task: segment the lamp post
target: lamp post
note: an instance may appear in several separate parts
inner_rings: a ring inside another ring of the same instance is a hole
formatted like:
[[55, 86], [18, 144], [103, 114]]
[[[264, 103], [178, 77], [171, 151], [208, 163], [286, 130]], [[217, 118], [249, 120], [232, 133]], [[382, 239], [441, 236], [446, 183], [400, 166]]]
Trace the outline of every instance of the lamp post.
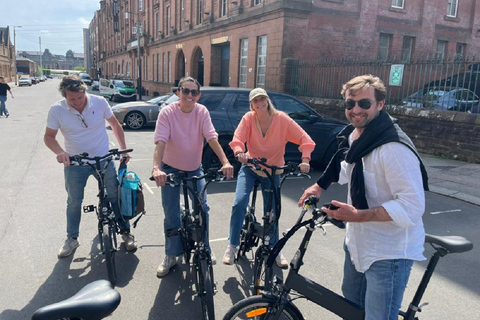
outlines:
[[15, 85], [17, 85], [17, 73], [16, 50], [17, 52], [16, 43], [16, 33], [15, 28], [22, 28], [22, 26], [13, 26], [14, 30], [14, 71]]

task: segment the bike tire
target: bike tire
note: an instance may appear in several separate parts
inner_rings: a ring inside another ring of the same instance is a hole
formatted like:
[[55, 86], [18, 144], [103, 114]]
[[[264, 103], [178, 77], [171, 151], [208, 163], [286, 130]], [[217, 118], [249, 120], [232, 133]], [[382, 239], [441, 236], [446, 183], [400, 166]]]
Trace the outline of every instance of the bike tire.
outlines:
[[181, 226], [180, 233], [183, 250], [183, 256], [185, 264], [189, 264], [190, 263], [191, 253], [192, 248], [194, 244], [191, 238], [189, 230], [190, 230], [190, 226], [189, 215], [187, 215], [185, 211], [185, 208], [182, 204], [181, 211], [182, 209], [181, 220]]
[[112, 238], [115, 237], [115, 233], [112, 229], [109, 224], [103, 224], [102, 233], [102, 237], [104, 253], [108, 276], [110, 282], [115, 285], [117, 278], [116, 272], [115, 255], [115, 248], [114, 246], [115, 240]]
[[[253, 319], [257, 319], [266, 320], [269, 318], [265, 313], [269, 310], [274, 307], [275, 303], [273, 299], [261, 296], [252, 296], [247, 298], [243, 299], [235, 304], [234, 306], [229, 309], [223, 318], [223, 320]], [[304, 320], [303, 316], [297, 308], [289, 302], [284, 305], [282, 313], [279, 319], [282, 320]], [[254, 313], [258, 313], [258, 316], [248, 315], [249, 312]]]
[[202, 315], [204, 320], [215, 320], [214, 299], [214, 291], [213, 272], [212, 265], [208, 263], [206, 259], [200, 259], [197, 272], [197, 294], [200, 296], [202, 309]]
[[254, 260], [253, 279], [253, 294], [258, 295], [260, 295], [262, 290], [267, 290], [269, 289], [265, 286], [266, 284], [265, 278], [266, 274], [266, 262], [264, 258], [263, 259], [262, 249], [261, 245], [257, 250], [255, 254]]

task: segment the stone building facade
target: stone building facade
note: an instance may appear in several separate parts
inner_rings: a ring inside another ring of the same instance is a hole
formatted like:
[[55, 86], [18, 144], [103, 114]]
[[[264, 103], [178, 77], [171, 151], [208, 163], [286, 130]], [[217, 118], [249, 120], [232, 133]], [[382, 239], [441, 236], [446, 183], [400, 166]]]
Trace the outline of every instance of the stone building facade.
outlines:
[[14, 56], [15, 50], [10, 37], [9, 26], [5, 27], [0, 27], [0, 76], [4, 77], [5, 82], [11, 82], [15, 81], [14, 73], [15, 75], [14, 64], [15, 58]]
[[[459, 56], [480, 51], [480, 11], [474, 0], [453, 1], [425, 0], [406, 1], [402, 0], [174, 0], [102, 0], [90, 26], [90, 38], [95, 40], [90, 53], [102, 77], [112, 77], [119, 74], [136, 79], [141, 73], [142, 85], [148, 92], [169, 92], [182, 76], [189, 75], [195, 77], [204, 85], [242, 87], [263, 87], [270, 90], [283, 91], [285, 84], [285, 59], [308, 61], [324, 59], [358, 59], [383, 61], [395, 56], [407, 60], [413, 57], [442, 56]], [[140, 47], [140, 64], [137, 56]]]
[[53, 69], [74, 70], [75, 67], [84, 65], [84, 57], [83, 53], [75, 53], [71, 50], [68, 50], [65, 55], [52, 54], [49, 49], [45, 49], [41, 56], [41, 62], [40, 59], [40, 51], [18, 51], [17, 56], [23, 57], [35, 61], [39, 66], [41, 65], [45, 69]]

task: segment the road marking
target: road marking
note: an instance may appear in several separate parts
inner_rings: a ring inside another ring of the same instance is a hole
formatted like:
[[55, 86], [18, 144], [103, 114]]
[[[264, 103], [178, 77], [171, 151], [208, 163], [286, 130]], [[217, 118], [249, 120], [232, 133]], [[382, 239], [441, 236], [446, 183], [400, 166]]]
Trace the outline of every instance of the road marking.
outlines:
[[212, 239], [209, 240], [209, 242], [217, 242], [224, 241], [228, 240], [228, 236], [227, 238]]
[[429, 213], [433, 215], [437, 214], [448, 213], [457, 212], [461, 212], [461, 209], [454, 209], [453, 210], [439, 211], [435, 212], [431, 212]]
[[152, 189], [147, 185], [149, 184], [144, 183], [143, 184], [149, 192], [149, 193], [153, 195], [154, 193]]

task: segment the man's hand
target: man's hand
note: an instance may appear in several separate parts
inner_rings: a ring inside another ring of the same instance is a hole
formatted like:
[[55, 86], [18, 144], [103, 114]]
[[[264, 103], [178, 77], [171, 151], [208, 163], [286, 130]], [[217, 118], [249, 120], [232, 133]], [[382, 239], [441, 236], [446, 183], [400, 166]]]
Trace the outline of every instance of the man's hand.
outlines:
[[131, 157], [130, 158], [129, 153], [123, 153], [125, 154], [121, 154], [121, 157], [120, 162], [125, 162], [123, 163], [128, 164], [129, 161]]
[[329, 216], [338, 220], [346, 222], [357, 222], [380, 221], [392, 221], [392, 219], [389, 215], [387, 211], [381, 206], [362, 210], [358, 210], [354, 207], [352, 205], [334, 200], [332, 200], [331, 203], [339, 208], [335, 210], [329, 210], [323, 207], [322, 210]]
[[152, 175], [155, 180], [157, 187], [161, 187], [165, 186], [167, 179], [167, 174], [159, 169], [160, 168], [154, 168], [152, 172]]
[[315, 184], [305, 190], [300, 199], [297, 206], [302, 207], [304, 202], [310, 195], [314, 195], [320, 198], [322, 191], [322, 190], [319, 185], [315, 183]]
[[70, 166], [71, 162], [70, 161], [70, 157], [68, 153], [64, 152], [61, 153], [56, 156], [56, 158], [58, 163], [61, 163], [66, 167]]
[[232, 165], [228, 162], [227, 163], [223, 165], [221, 169], [222, 173], [225, 177], [228, 180], [232, 179], [234, 174], [234, 169]]

